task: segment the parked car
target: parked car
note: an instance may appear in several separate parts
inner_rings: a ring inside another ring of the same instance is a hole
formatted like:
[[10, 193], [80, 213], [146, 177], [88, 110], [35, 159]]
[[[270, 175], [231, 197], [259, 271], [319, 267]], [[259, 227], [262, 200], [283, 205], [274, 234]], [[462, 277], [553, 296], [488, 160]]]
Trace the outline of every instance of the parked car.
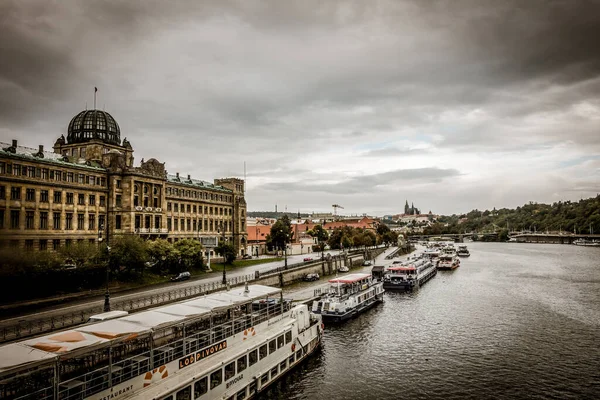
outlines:
[[311, 257], [305, 257], [303, 261], [306, 262], [311, 261], [314, 259]]
[[185, 271], [187, 272], [182, 272], [178, 274], [178, 275], [171, 278], [172, 283], [173, 282], [176, 282], [185, 280], [190, 279], [191, 275], [190, 272]]
[[243, 260], [250, 259], [252, 259], [252, 256], [249, 254], [244, 254], [242, 257]]
[[305, 275], [303, 279], [305, 281], [316, 281], [320, 279], [319, 274], [315, 273], [312, 273]]
[[363, 266], [370, 266], [372, 265], [371, 261], [365, 260], [362, 265]]

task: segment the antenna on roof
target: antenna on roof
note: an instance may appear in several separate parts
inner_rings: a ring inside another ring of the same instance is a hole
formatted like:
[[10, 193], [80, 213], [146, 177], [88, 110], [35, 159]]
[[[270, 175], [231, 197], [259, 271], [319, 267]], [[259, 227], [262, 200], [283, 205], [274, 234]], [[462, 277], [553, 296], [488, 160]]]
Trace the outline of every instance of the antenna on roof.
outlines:
[[98, 90], [96, 86], [94, 89], [95, 89], [94, 92], [94, 111], [96, 108], [96, 94]]
[[87, 112], [87, 100], [85, 103], [85, 109]]
[[246, 182], [247, 178], [246, 177], [246, 163], [244, 160], [244, 179], [243, 192], [245, 192], [245, 187], [247, 183]]

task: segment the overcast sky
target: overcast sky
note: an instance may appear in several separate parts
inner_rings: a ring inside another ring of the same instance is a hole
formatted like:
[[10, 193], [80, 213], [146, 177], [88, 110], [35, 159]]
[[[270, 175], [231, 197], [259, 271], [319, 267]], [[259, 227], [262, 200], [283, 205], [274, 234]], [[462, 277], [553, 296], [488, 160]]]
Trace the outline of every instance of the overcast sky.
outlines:
[[166, 162], [167, 170], [211, 181], [216, 177], [243, 176], [243, 161], [247, 166], [247, 198], [249, 210], [274, 210], [330, 212], [334, 202], [345, 207], [345, 214], [388, 214], [402, 212], [406, 198], [424, 211], [448, 214], [478, 209], [514, 207], [530, 201], [549, 202], [595, 196], [600, 190], [600, 1], [475, 0], [421, 1], [247, 1], [97, 1], [1, 0], [0, 5], [0, 141], [16, 138], [22, 145], [50, 147], [79, 111], [93, 106], [93, 87], [98, 86], [98, 107], [111, 113], [134, 148], [136, 162], [153, 157]]

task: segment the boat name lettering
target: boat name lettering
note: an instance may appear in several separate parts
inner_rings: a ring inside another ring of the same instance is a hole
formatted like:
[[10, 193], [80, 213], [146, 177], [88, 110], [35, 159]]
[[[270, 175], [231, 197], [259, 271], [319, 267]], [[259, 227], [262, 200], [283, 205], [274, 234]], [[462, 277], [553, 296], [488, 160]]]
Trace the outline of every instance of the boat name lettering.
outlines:
[[126, 387], [100, 398], [99, 400], [110, 400], [119, 397], [119, 396], [128, 392], [133, 391], [133, 385], [131, 385]]
[[233, 385], [243, 379], [243, 374], [242, 374], [231, 380], [232, 381], [227, 382], [226, 387], [228, 389]]
[[209, 356], [227, 348], [227, 339], [222, 341], [214, 344], [208, 347], [198, 351], [183, 358], [179, 359], [179, 369], [181, 369], [188, 366]]

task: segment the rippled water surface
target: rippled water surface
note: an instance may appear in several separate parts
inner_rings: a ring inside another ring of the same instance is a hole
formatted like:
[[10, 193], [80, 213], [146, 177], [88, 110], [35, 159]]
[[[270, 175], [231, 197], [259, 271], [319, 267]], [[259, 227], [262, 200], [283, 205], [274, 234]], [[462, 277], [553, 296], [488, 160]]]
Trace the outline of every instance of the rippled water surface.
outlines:
[[282, 380], [260, 398], [271, 399], [478, 399], [494, 398], [517, 399], [600, 399], [600, 249], [565, 245], [486, 243], [470, 243], [471, 257], [463, 260], [461, 267], [454, 271], [442, 271], [416, 294], [386, 293], [384, 303], [340, 327], [326, 327], [323, 350]]

